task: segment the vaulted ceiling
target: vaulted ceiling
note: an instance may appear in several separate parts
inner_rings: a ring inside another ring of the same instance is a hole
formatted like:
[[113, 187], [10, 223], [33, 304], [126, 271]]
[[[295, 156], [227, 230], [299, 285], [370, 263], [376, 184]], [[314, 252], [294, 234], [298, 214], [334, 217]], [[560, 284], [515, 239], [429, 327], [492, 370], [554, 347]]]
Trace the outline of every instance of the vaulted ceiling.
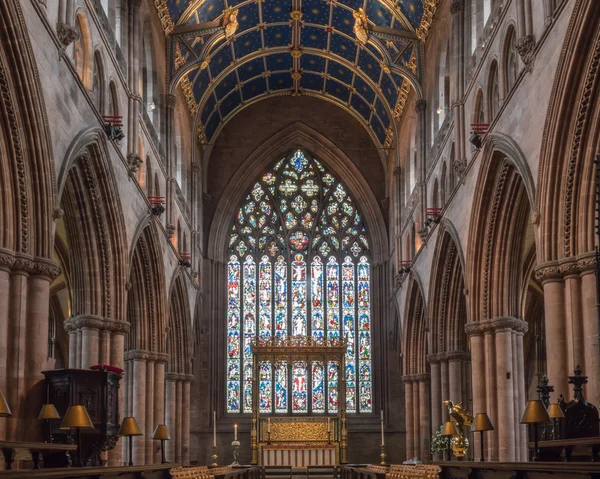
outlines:
[[[358, 119], [369, 132], [375, 144], [383, 150], [393, 144], [394, 122], [400, 115], [411, 87], [420, 92], [420, 66], [422, 49], [438, 0], [156, 0], [156, 6], [169, 42], [171, 87], [181, 86], [202, 142], [210, 146], [226, 123], [245, 106], [265, 98], [282, 95], [315, 96], [336, 104]], [[361, 7], [368, 18], [367, 43], [362, 43], [355, 32], [355, 14]], [[236, 9], [238, 26], [230, 25], [226, 34], [229, 14]]]

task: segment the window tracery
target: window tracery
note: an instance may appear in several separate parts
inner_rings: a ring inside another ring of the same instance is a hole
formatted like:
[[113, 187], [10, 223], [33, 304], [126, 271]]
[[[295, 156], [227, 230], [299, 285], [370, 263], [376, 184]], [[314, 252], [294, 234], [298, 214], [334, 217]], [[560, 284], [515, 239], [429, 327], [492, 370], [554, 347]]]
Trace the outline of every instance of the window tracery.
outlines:
[[[368, 235], [357, 206], [347, 190], [320, 162], [300, 150], [281, 160], [255, 183], [238, 211], [230, 234], [227, 271], [228, 280], [226, 371], [226, 410], [230, 413], [252, 413], [252, 353], [250, 345], [254, 338], [309, 336], [313, 339], [347, 337], [348, 345], [345, 359], [346, 409], [349, 413], [372, 412], [371, 331], [371, 267]], [[305, 362], [293, 360], [259, 364], [259, 406], [261, 413], [321, 414], [338, 412], [339, 382], [337, 365], [333, 363], [313, 362], [310, 369]]]

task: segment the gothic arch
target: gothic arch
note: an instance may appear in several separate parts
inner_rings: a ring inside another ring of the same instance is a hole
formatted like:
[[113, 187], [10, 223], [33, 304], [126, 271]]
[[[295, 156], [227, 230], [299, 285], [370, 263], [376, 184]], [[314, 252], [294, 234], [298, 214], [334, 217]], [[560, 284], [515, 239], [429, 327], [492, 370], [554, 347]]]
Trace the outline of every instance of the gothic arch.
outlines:
[[130, 284], [127, 302], [127, 315], [132, 328], [126, 341], [126, 350], [141, 350], [161, 353], [165, 352], [166, 304], [165, 279], [162, 250], [154, 224], [149, 224], [143, 228], [135, 241], [131, 256]]
[[426, 320], [427, 316], [424, 292], [421, 282], [416, 274], [411, 272], [404, 312], [403, 338], [404, 342], [404, 357], [403, 371], [404, 375], [412, 375], [425, 373], [427, 369], [426, 365], [427, 347], [426, 333], [427, 327]]
[[168, 325], [166, 334], [168, 361], [168, 368], [169, 372], [184, 374], [192, 374], [191, 361], [193, 354], [193, 347], [191, 331], [191, 314], [187, 290], [183, 275], [180, 271], [173, 282], [170, 294], [169, 303]]
[[471, 301], [469, 315], [478, 321], [491, 319], [497, 317], [520, 317], [522, 250], [527, 227], [530, 222], [531, 207], [535, 193], [530, 171], [523, 154], [515, 143], [504, 135], [490, 134], [484, 153], [475, 191], [468, 241], [467, 273]]
[[466, 335], [464, 329], [467, 319], [467, 311], [464, 293], [464, 258], [453, 227], [447, 219], [440, 224], [435, 250], [430, 282], [429, 297], [430, 310], [429, 317], [431, 337], [430, 353], [434, 354], [453, 351], [467, 351]]
[[63, 220], [70, 257], [78, 259], [70, 262], [70, 270], [73, 300], [72, 306], [74, 315], [90, 315], [121, 320], [125, 320], [125, 288], [127, 265], [125, 229], [118, 189], [110, 164], [104, 132], [99, 128], [92, 128], [79, 134], [67, 150], [67, 154], [59, 175], [59, 201], [64, 213]]
[[295, 123], [285, 128], [254, 151], [234, 174], [226, 189], [233, 194], [223, 195], [217, 207], [209, 234], [208, 257], [225, 262], [227, 244], [232, 220], [236, 214], [242, 196], [250, 187], [256, 176], [256, 172], [262, 172], [277, 158], [282, 156], [293, 148], [299, 147], [308, 149], [343, 182], [359, 204], [369, 231], [372, 244], [373, 263], [377, 264], [388, 258], [387, 232], [380, 208], [368, 184], [354, 165], [333, 143], [311, 128], [301, 123]]
[[48, 259], [52, 257], [53, 241], [53, 213], [56, 189], [54, 163], [46, 113], [39, 77], [19, 1], [9, 0], [0, 3], [0, 157], [8, 159], [2, 162], [0, 185], [3, 206], [0, 210], [0, 248], [26, 256]]
[[[539, 260], [541, 264], [584, 255], [593, 251], [595, 242], [594, 225], [595, 189], [593, 157], [600, 149], [600, 102], [593, 100], [600, 95], [600, 9], [598, 3], [591, 0], [579, 0], [575, 5], [563, 46], [553, 87], [542, 142], [538, 180], [539, 189], [536, 201], [536, 210], [540, 215], [540, 231]], [[582, 267], [591, 267], [593, 259], [583, 259]]]

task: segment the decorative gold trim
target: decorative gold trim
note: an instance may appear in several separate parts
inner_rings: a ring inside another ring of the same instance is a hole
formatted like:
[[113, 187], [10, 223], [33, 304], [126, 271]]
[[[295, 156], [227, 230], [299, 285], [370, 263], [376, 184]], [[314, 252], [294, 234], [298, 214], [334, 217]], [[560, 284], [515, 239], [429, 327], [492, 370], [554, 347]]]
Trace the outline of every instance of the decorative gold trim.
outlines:
[[417, 31], [417, 36], [420, 41], [425, 42], [429, 32], [437, 7], [439, 0], [424, 0], [423, 5], [423, 15], [421, 20], [420, 25]]
[[169, 35], [174, 28], [174, 24], [171, 18], [167, 4], [167, 0], [155, 0], [155, 4], [161, 24], [165, 33], [165, 35]]

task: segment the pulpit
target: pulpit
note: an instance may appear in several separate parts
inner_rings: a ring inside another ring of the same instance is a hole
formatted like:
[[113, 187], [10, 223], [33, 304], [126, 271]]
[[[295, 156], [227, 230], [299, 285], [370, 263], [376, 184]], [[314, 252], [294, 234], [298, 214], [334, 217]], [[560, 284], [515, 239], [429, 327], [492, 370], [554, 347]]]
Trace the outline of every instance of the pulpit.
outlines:
[[[94, 425], [94, 429], [81, 431], [82, 441], [80, 447], [83, 464], [89, 466], [102, 466], [100, 453], [112, 449], [117, 444], [120, 420], [119, 413], [119, 384], [121, 377], [120, 373], [102, 368], [100, 370], [78, 369], [62, 369], [43, 371], [48, 390], [49, 402], [53, 404], [62, 418], [70, 405], [84, 405]], [[51, 434], [56, 442], [66, 444], [73, 443], [74, 439], [71, 433], [60, 429], [60, 419], [51, 421]]]

